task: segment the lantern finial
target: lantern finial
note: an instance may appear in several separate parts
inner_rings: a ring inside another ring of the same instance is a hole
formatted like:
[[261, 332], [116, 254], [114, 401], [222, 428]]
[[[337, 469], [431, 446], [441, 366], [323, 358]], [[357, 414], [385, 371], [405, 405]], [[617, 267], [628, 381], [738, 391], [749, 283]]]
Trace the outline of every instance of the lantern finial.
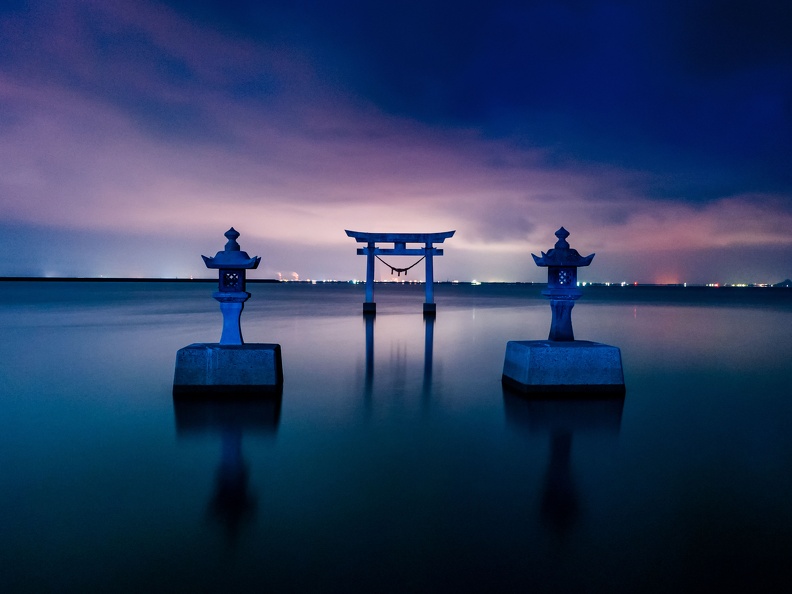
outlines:
[[555, 245], [555, 249], [567, 249], [570, 247], [566, 239], [570, 235], [568, 231], [562, 226], [559, 230], [554, 233], [558, 240]]
[[224, 247], [224, 251], [239, 251], [240, 247], [236, 240], [240, 235], [232, 226], [224, 235], [228, 240]]

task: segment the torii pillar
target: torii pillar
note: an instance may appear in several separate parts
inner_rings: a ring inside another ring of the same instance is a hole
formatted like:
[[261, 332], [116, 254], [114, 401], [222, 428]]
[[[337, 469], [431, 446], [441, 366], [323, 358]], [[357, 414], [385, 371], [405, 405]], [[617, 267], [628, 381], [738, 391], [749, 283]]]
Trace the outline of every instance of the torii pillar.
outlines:
[[[376, 304], [374, 300], [374, 273], [375, 257], [380, 256], [425, 256], [426, 276], [426, 297], [423, 309], [424, 315], [435, 315], [436, 311], [433, 286], [434, 282], [433, 256], [443, 256], [443, 250], [434, 246], [434, 244], [443, 242], [454, 235], [455, 231], [432, 233], [377, 233], [361, 232], [346, 230], [347, 235], [355, 239], [359, 243], [366, 243], [366, 247], [357, 249], [358, 255], [367, 255], [366, 294], [363, 309], [363, 314], [376, 314]], [[387, 243], [394, 244], [392, 248], [377, 247], [376, 243]], [[423, 244], [423, 247], [408, 248], [407, 243], [414, 243]], [[407, 269], [393, 268], [400, 273]]]

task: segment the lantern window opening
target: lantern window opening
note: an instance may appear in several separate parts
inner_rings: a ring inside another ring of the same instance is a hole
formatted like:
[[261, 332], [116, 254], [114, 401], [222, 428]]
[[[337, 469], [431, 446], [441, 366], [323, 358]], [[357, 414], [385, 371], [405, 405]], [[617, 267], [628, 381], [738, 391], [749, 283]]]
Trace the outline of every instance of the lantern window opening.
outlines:
[[222, 277], [222, 282], [223, 288], [232, 289], [237, 289], [240, 284], [240, 275], [238, 272], [230, 271], [224, 271]]

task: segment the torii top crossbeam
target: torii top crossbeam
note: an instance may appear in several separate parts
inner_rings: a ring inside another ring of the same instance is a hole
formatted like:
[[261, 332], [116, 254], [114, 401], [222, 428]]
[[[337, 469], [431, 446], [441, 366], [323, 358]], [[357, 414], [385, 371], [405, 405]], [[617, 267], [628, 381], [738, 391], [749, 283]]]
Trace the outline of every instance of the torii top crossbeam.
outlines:
[[392, 243], [396, 244], [401, 243], [443, 243], [445, 239], [452, 237], [456, 231], [452, 231], [433, 233], [377, 233], [361, 232], [346, 230], [346, 234], [360, 243]]
[[[357, 249], [358, 255], [367, 255], [366, 300], [364, 304], [364, 313], [376, 313], [376, 305], [373, 300], [374, 264], [375, 257], [379, 255], [387, 255], [424, 256], [426, 263], [426, 300], [424, 307], [424, 314], [434, 314], [436, 310], [433, 295], [433, 256], [443, 256], [443, 250], [432, 246], [436, 243], [441, 243], [454, 235], [455, 231], [432, 233], [378, 233], [362, 232], [346, 230], [346, 234], [360, 243], [367, 243], [366, 247]], [[422, 247], [407, 248], [408, 243], [424, 244]], [[393, 247], [377, 247], [377, 243], [393, 244]]]

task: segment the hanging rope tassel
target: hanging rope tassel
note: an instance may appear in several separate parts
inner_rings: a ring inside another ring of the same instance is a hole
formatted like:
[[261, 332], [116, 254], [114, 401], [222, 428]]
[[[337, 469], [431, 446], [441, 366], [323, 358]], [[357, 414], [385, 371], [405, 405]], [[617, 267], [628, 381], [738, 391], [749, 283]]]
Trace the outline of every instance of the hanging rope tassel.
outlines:
[[422, 257], [417, 261], [410, 266], [405, 268], [401, 268], [393, 266], [384, 261], [383, 259], [378, 256], [375, 257], [379, 260], [389, 268], [391, 269], [391, 275], [396, 271], [398, 277], [403, 273], [406, 275], [409, 270], [414, 267], [418, 264], [425, 259], [425, 256]]

